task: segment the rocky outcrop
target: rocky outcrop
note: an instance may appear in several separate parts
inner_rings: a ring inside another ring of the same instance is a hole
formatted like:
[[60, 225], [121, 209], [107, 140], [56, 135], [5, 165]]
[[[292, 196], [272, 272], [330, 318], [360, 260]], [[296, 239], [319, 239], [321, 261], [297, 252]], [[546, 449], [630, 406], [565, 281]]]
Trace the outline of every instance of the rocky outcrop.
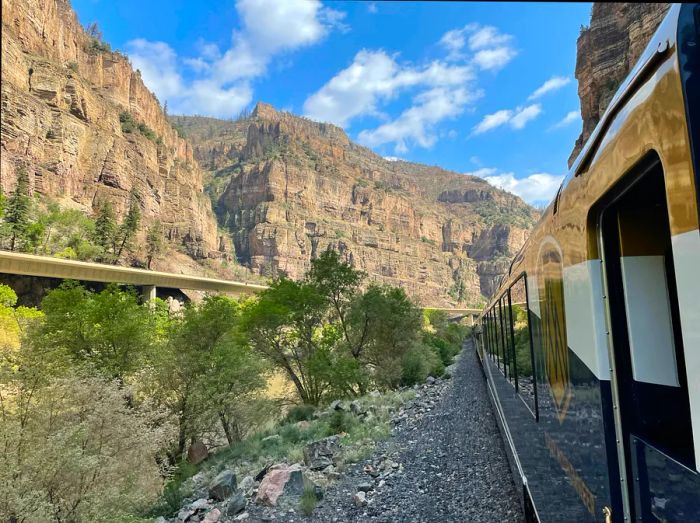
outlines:
[[583, 124], [583, 130], [576, 142], [574, 149], [569, 159], [571, 165], [602, 116], [617, 89], [632, 68], [650, 40], [671, 4], [655, 3], [595, 3], [592, 8], [590, 25], [582, 30], [577, 42], [577, 53], [576, 72]]
[[[168, 120], [159, 102], [143, 83], [139, 71], [134, 71], [126, 57], [86, 33], [79, 23], [67, 0], [2, 0], [2, 159], [0, 163], [0, 185], [6, 193], [14, 186], [18, 166], [26, 166], [33, 191], [91, 214], [100, 200], [111, 200], [118, 214], [123, 214], [128, 207], [130, 190], [136, 189], [140, 196], [144, 228], [156, 218], [162, 222], [168, 238], [186, 246], [193, 257], [204, 257], [220, 248], [216, 223], [209, 200], [203, 192], [202, 172], [195, 163], [192, 146], [179, 136]], [[153, 132], [123, 132], [119, 115], [127, 111], [134, 120]]]
[[250, 115], [232, 123], [197, 117], [172, 117], [172, 121], [194, 143], [195, 157], [209, 172], [209, 192], [215, 203], [220, 224], [230, 230], [238, 260], [259, 274], [272, 275], [282, 272], [295, 279], [303, 275], [314, 256], [331, 247], [373, 280], [402, 286], [423, 305], [444, 306], [456, 303], [478, 303], [493, 287], [481, 284], [481, 261], [511, 256], [521, 245], [538, 214], [517, 197], [496, 189], [482, 179], [417, 164], [389, 161], [351, 142], [342, 129], [285, 113], [261, 102]]

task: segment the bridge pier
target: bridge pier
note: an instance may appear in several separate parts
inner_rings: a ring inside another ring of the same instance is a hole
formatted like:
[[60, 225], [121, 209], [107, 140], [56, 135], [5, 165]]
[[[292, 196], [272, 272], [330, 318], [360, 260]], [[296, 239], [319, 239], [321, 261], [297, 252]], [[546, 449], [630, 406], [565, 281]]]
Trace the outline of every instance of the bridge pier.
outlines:
[[156, 298], [156, 285], [144, 285], [141, 289], [141, 297], [144, 303], [154, 301]]

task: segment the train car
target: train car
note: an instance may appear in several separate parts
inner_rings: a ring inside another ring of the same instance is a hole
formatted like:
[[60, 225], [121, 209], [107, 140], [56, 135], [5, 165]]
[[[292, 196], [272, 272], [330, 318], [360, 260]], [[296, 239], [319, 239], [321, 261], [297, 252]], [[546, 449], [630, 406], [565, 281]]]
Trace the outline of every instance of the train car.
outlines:
[[529, 520], [547, 522], [629, 521], [700, 522], [700, 247], [698, 191], [700, 164], [700, 6], [673, 5], [639, 61], [621, 86], [551, 202], [480, 317], [476, 346], [518, 488], [522, 488], [524, 508]]

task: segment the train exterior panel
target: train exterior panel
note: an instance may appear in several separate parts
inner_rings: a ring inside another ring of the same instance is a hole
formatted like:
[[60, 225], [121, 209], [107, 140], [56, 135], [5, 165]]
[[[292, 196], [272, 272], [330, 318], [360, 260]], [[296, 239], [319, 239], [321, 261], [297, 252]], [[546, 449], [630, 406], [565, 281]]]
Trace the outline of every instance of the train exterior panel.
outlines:
[[698, 167], [700, 159], [700, 8], [692, 3], [672, 7], [634, 69], [622, 85], [562, 185], [481, 316], [476, 345], [511, 460], [515, 480], [521, 488], [528, 517], [545, 522], [578, 521], [700, 521], [700, 263], [700, 234], [698, 230]]

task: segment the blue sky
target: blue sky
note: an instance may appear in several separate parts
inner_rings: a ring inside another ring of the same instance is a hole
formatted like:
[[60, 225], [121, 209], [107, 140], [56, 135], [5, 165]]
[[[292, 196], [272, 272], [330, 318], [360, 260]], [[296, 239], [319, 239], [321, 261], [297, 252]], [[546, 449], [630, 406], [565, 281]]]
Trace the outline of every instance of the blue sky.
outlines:
[[167, 101], [171, 113], [233, 117], [261, 100], [295, 113], [342, 126], [353, 139], [384, 156], [437, 165], [458, 172], [476, 174], [538, 205], [552, 197], [567, 169], [566, 160], [581, 127], [575, 70], [576, 40], [581, 26], [588, 23], [591, 4], [322, 2], [315, 0], [148, 1], [72, 0], [82, 24], [97, 21], [107, 41], [126, 54], [161, 101]]

